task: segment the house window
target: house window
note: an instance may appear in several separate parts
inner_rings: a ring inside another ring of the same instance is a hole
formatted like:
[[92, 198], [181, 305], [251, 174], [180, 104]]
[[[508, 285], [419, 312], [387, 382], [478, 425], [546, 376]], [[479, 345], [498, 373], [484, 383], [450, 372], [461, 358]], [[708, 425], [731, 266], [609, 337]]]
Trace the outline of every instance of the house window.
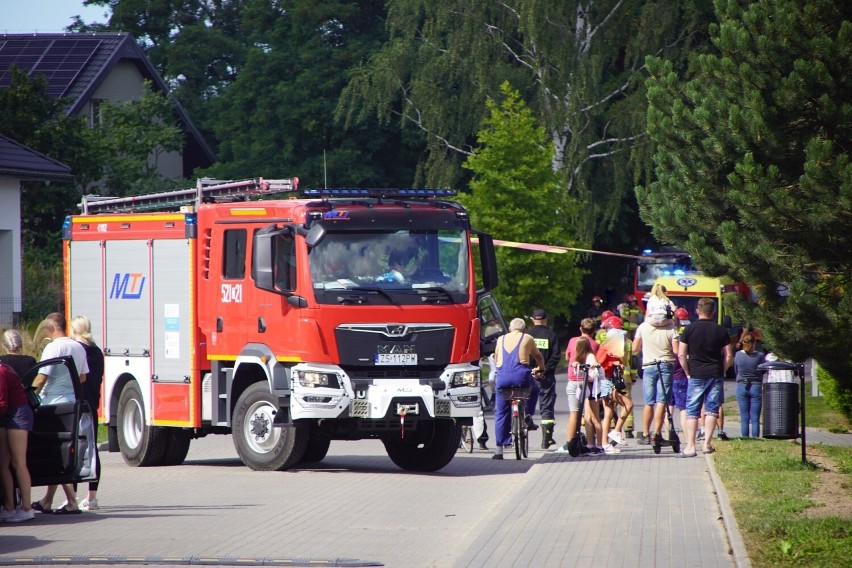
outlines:
[[103, 103], [106, 101], [102, 99], [91, 99], [89, 102], [90, 117], [89, 118], [89, 126], [93, 128], [103, 123]]

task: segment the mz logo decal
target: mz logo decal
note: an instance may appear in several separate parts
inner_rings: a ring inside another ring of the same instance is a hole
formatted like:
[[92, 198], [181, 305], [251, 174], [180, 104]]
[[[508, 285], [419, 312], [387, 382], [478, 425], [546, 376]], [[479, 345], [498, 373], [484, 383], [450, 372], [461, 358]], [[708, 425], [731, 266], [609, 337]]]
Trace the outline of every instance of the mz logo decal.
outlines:
[[140, 299], [142, 295], [146, 278], [142, 273], [115, 273], [109, 296], [110, 299]]

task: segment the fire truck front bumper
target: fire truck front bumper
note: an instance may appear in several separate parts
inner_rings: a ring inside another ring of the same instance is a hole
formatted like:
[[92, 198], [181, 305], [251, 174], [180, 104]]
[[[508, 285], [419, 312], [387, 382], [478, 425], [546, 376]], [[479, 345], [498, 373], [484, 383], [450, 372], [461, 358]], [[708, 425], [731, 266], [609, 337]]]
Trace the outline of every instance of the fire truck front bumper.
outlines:
[[293, 419], [310, 418], [354, 418], [384, 420], [402, 415], [410, 420], [438, 418], [471, 418], [479, 415], [481, 406], [478, 368], [465, 366], [450, 366], [439, 379], [428, 381], [419, 381], [406, 378], [395, 379], [391, 378], [375, 379], [366, 384], [354, 384], [340, 368], [331, 373], [329, 368], [318, 372], [328, 374], [327, 378], [318, 378], [307, 367], [300, 369], [301, 365], [294, 369], [294, 377], [290, 411]]

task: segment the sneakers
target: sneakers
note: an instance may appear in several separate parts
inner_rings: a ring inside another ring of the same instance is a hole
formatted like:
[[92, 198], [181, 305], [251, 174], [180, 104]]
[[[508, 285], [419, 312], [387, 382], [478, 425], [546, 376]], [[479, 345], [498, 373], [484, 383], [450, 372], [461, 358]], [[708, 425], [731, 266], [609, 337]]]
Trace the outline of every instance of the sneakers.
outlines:
[[[97, 499], [86, 499], [79, 503], [79, 508], [83, 511], [94, 511], [99, 509]], [[482, 443], [480, 448], [486, 449]]]
[[566, 443], [558, 448], [555, 452], [556, 453], [561, 453], [559, 454], [566, 453], [570, 453], [569, 450], [569, 444], [567, 441]]
[[604, 453], [607, 455], [613, 455], [620, 454], [622, 451], [618, 448], [614, 446], [606, 446], [604, 449]]
[[642, 445], [650, 445], [650, 439], [643, 434], [645, 433], [639, 433], [637, 439], [637, 444]]
[[502, 453], [498, 454], [493, 454], [491, 458], [493, 460], [503, 460], [504, 458]]
[[21, 509], [17, 509], [13, 511], [3, 511], [0, 515], [0, 521], [5, 522], [22, 522], [34, 519], [35, 517], [35, 511], [33, 510], [25, 511]]
[[624, 438], [624, 434], [619, 432], [613, 431], [608, 432], [608, 437], [613, 447], [617, 445], [625, 446], [628, 444]]
[[701, 429], [697, 434], [696, 440], [703, 440], [705, 436], [705, 433], [703, 429]]
[[626, 438], [631, 439], [635, 438], [634, 437], [634, 434], [632, 429], [629, 429], [625, 431]]
[[724, 430], [719, 430], [718, 435], [719, 438], [724, 441], [729, 441], [729, 437]]

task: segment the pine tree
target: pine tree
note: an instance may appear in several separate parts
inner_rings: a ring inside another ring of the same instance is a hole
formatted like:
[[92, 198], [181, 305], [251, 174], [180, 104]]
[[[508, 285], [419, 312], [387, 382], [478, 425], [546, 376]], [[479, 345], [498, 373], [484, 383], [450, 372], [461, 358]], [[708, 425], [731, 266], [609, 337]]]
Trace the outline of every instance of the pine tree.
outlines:
[[695, 76], [688, 80], [678, 77], [669, 61], [649, 59], [647, 128], [657, 147], [654, 157], [656, 181], [636, 190], [641, 212], [660, 240], [683, 245], [708, 274], [725, 274], [750, 285], [756, 302], [742, 302], [741, 315], [761, 330], [768, 347], [798, 362], [812, 356], [847, 389], [852, 389], [849, 323], [852, 319], [852, 263], [852, 166], [849, 154], [852, 142], [852, 4], [827, 0], [768, 0], [752, 2], [716, 0], [719, 23], [710, 29], [717, 52], [696, 57]]
[[[472, 193], [460, 197], [468, 208], [474, 226], [501, 239], [515, 241], [532, 239], [536, 242], [571, 246], [574, 237], [570, 225], [559, 220], [569, 217], [577, 206], [566, 198], [558, 177], [550, 167], [553, 150], [542, 127], [537, 125], [533, 115], [518, 93], [505, 82], [500, 89], [504, 99], [499, 105], [493, 101], [486, 103], [489, 113], [477, 137], [479, 146], [463, 165], [475, 175], [470, 185]], [[533, 308], [541, 307], [552, 313], [562, 313], [566, 304], [575, 301], [583, 271], [577, 267], [575, 254], [553, 254], [501, 247], [497, 252], [501, 283], [496, 294], [506, 317], [518, 317], [530, 313]]]

